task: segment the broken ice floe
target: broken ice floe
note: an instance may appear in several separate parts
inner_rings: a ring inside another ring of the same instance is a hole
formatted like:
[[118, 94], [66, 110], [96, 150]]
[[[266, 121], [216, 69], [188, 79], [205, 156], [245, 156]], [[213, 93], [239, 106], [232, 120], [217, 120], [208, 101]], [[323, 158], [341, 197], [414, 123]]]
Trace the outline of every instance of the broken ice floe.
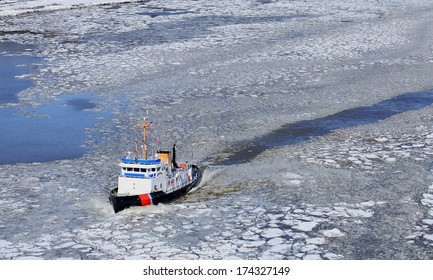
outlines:
[[433, 184], [429, 186], [427, 193], [423, 193], [423, 197], [421, 200], [421, 204], [425, 207], [431, 209], [427, 213], [424, 219], [421, 220], [419, 225], [415, 226], [418, 232], [405, 238], [409, 239], [409, 242], [413, 242], [413, 240], [421, 240], [425, 244], [429, 246], [433, 246]]
[[[0, 209], [5, 213], [0, 226], [0, 258], [89, 259], [337, 259], [348, 257], [332, 246], [357, 234], [353, 226], [372, 221], [383, 204], [371, 200], [358, 203], [306, 203], [297, 197], [276, 203], [274, 197], [258, 191], [240, 196], [226, 193], [203, 202], [188, 202], [145, 209], [130, 209], [114, 217], [106, 197], [108, 192], [115, 184], [118, 156], [131, 133], [128, 129], [140, 114], [149, 109], [158, 116], [166, 138], [190, 142], [199, 160], [214, 152], [214, 147], [230, 141], [251, 139], [291, 119], [307, 119], [331, 111], [363, 103], [359, 94], [319, 95], [325, 79], [326, 87], [334, 85], [328, 78], [341, 77], [338, 86], [356, 70], [370, 71], [376, 65], [401, 67], [416, 59], [412, 54], [407, 58], [381, 56], [407, 43], [413, 24], [401, 13], [407, 6], [404, 0], [389, 1], [346, 1], [274, 1], [265, 5], [252, 1], [218, 1], [213, 4], [206, 1], [169, 1], [171, 6], [196, 12], [163, 17], [146, 17], [138, 13], [149, 7], [139, 4], [33, 14], [0, 21], [2, 39], [24, 42], [34, 42], [42, 46], [37, 53], [46, 57], [43, 64], [36, 67], [33, 75], [36, 87], [19, 94], [20, 101], [30, 105], [68, 93], [91, 89], [106, 97], [105, 105], [114, 111], [114, 117], [90, 131], [100, 131], [104, 137], [89, 136], [93, 149], [90, 155], [79, 159], [37, 165], [28, 164], [0, 167]], [[392, 136], [377, 134], [370, 143], [363, 135], [349, 137], [347, 143], [329, 141], [323, 148], [311, 145], [296, 154], [305, 162], [343, 168], [375, 169], [402, 160], [426, 161], [431, 151], [432, 132], [425, 131], [425, 140], [414, 135]], [[287, 174], [286, 182], [295, 189], [309, 186], [308, 177]], [[429, 242], [431, 234], [428, 229], [432, 216], [431, 209], [422, 221], [423, 240]], [[421, 53], [423, 64], [432, 59], [431, 53]], [[341, 89], [359, 92], [362, 84]], [[430, 197], [422, 197], [426, 208], [430, 208]], [[167, 1], [152, 1], [154, 5], [167, 6]], [[275, 161], [270, 167], [279, 167], [281, 162]], [[365, 96], [379, 98], [377, 92]], [[393, 90], [399, 85], [393, 80]]]
[[[1, 252], [0, 258], [5, 259], [36, 258], [50, 259], [59, 257], [77, 259], [131, 259], [229, 259], [234, 258], [247, 259], [339, 259], [345, 256], [327, 250], [327, 245], [347, 235], [341, 229], [357, 219], [369, 219], [368, 215], [349, 216], [356, 210], [371, 213], [381, 204], [370, 201], [357, 204], [339, 204], [323, 207], [305, 204], [282, 208], [270, 205], [259, 206], [247, 204], [248, 195], [238, 201], [234, 200], [234, 194], [230, 194], [226, 197], [210, 201], [205, 204], [199, 203], [189, 203], [177, 205], [161, 205], [162, 208], [136, 208], [116, 216], [105, 214], [101, 217], [96, 217], [95, 222], [82, 224], [79, 228], [61, 228], [49, 234], [37, 235], [28, 242], [24, 241], [12, 242], [4, 240], [0, 241]], [[202, 213], [206, 213], [204, 219]]]
[[323, 231], [323, 235], [324, 235], [331, 238], [341, 237], [344, 236], [344, 232], [343, 234], [339, 229], [335, 228], [334, 228], [330, 230], [325, 230]]
[[344, 142], [336, 141], [318, 146], [313, 145], [303, 150], [302, 154], [296, 151], [290, 156], [297, 156], [307, 163], [311, 163], [320, 164], [337, 168], [359, 168], [368, 170], [380, 168], [384, 165], [393, 163], [400, 159], [422, 161], [426, 161], [432, 158], [433, 154], [433, 142], [430, 131], [423, 131], [417, 134], [406, 134], [399, 136], [394, 136], [390, 135], [384, 136], [376, 136], [352, 135], [346, 138]]
[[60, 2], [51, 0], [43, 0], [21, 1], [16, 1], [6, 0], [2, 2], [0, 8], [0, 16], [12, 16], [29, 13], [36, 12], [45, 12], [83, 7], [87, 6], [96, 5], [111, 4], [119, 2], [124, 3], [129, 1], [125, 0], [85, 0], [69, 0]]

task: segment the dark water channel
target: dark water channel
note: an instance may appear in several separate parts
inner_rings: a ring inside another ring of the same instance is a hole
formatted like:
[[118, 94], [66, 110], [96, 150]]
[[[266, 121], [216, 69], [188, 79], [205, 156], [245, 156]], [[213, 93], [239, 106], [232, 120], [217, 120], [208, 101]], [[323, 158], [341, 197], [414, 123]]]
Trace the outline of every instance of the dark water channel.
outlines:
[[370, 106], [353, 108], [343, 111], [321, 118], [310, 120], [306, 120], [293, 123], [287, 124], [278, 129], [260, 137], [237, 146], [242, 147], [226, 159], [221, 161], [220, 164], [228, 165], [244, 163], [253, 159], [261, 153], [269, 149], [282, 146], [295, 144], [306, 141], [313, 137], [325, 135], [335, 130], [373, 123], [404, 112], [412, 110], [418, 110], [433, 104], [433, 89], [424, 91], [403, 94], [387, 100], [385, 100]]

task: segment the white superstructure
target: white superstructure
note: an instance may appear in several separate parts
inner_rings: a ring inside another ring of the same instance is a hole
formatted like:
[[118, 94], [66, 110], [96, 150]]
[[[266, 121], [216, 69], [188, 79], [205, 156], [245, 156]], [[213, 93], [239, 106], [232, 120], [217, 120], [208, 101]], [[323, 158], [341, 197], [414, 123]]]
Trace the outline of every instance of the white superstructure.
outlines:
[[121, 169], [118, 178], [118, 187], [117, 196], [125, 196], [145, 194], [163, 191], [166, 193], [172, 192], [183, 187], [192, 180], [192, 170], [188, 164], [182, 164], [174, 171], [171, 165], [168, 161], [164, 162], [161, 158], [157, 157], [154, 159], [142, 159], [128, 158], [124, 157], [119, 165]]

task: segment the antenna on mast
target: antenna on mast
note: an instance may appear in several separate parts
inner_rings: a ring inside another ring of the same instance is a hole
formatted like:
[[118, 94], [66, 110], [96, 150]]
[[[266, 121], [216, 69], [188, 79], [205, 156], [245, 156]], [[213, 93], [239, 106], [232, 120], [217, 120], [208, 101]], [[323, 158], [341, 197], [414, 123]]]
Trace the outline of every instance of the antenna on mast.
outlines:
[[143, 159], [147, 159], [147, 128], [151, 126], [153, 124], [150, 122], [145, 118], [143, 118], [138, 126], [135, 126], [135, 128], [139, 128], [143, 129]]

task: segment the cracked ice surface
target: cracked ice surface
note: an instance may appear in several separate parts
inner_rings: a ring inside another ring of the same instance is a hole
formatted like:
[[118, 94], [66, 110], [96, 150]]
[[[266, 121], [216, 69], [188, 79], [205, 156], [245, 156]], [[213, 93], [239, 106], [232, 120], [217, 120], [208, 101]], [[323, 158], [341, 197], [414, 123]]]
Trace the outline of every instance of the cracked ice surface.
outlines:
[[[12, 106], [25, 108], [39, 106], [61, 95], [91, 92], [98, 96], [97, 109], [112, 112], [113, 116], [101, 118], [95, 126], [87, 129], [85, 145], [90, 151], [81, 158], [44, 163], [0, 165], [0, 210], [4, 213], [0, 227], [0, 259], [167, 259], [365, 259], [432, 258], [432, 220], [432, 107], [403, 113], [376, 123], [341, 130], [294, 145], [266, 151], [249, 162], [228, 167], [214, 165], [214, 159], [226, 156], [237, 143], [258, 137], [288, 123], [322, 117], [350, 108], [368, 105], [405, 93], [433, 88], [431, 80], [433, 58], [431, 21], [432, 1], [417, 0], [369, 1], [296, 1], [256, 1], [139, 1], [134, 3], [65, 9], [49, 12], [51, 2], [45, 1], [47, 8], [16, 16], [3, 16], [0, 22], [0, 40], [37, 45], [34, 52], [45, 60], [32, 68], [33, 87], [19, 93], [19, 103]], [[108, 192], [116, 186], [117, 160], [126, 149], [131, 149], [134, 132], [130, 128], [145, 114], [153, 115], [161, 140], [168, 145], [177, 142], [180, 158], [189, 159], [194, 151], [194, 161], [205, 168], [203, 185], [178, 203], [153, 207], [129, 209], [114, 216], [107, 199]], [[2, 1], [0, 11], [8, 11], [11, 1]]]
[[[44, 221], [35, 221], [41, 227], [32, 229], [30, 233], [21, 228], [23, 236], [7, 237], [11, 241], [1, 240], [1, 259], [31, 257], [38, 258], [127, 259], [135, 258], [146, 259], [168, 258], [181, 259], [223, 259], [228, 258], [257, 259], [290, 259], [303, 258], [313, 254], [321, 258], [343, 258], [337, 253], [329, 252], [325, 245], [332, 239], [344, 238], [344, 233], [337, 228], [347, 228], [347, 224], [363, 222], [349, 212], [356, 210], [373, 212], [383, 206], [372, 201], [365, 205], [340, 203], [324, 207], [305, 204], [292, 204], [283, 207], [266, 203], [260, 204], [254, 194], [264, 186], [260, 184], [250, 187], [245, 193], [231, 193], [224, 197], [203, 202], [189, 202], [154, 207], [129, 209], [113, 216], [108, 205], [95, 201], [97, 205], [90, 210], [76, 209], [72, 215], [56, 214], [49, 210]], [[37, 201], [26, 201], [31, 207], [23, 210], [29, 214], [43, 211], [40, 206], [34, 211]], [[87, 211], [93, 211], [96, 219], [91, 221], [83, 218]], [[16, 205], [9, 218], [19, 218], [21, 214], [14, 209], [24, 209]], [[63, 201], [72, 206], [71, 201]], [[45, 204], [44, 208], [53, 207]], [[45, 232], [48, 227], [51, 232]]]
[[427, 213], [425, 214], [424, 219], [420, 220], [417, 224], [414, 229], [414, 233], [410, 234], [411, 235], [406, 236], [408, 243], [412, 243], [419, 242], [429, 247], [433, 247], [433, 189], [433, 185], [430, 185], [426, 193], [422, 194], [421, 204], [427, 209]]

